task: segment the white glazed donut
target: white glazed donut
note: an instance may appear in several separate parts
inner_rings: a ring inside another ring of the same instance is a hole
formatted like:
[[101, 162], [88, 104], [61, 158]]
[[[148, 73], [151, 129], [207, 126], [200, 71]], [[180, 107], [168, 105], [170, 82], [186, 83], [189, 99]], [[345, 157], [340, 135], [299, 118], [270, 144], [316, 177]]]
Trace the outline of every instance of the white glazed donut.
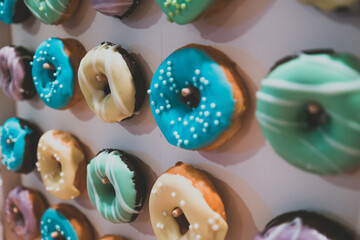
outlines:
[[[225, 214], [224, 206], [221, 199], [217, 193], [215, 188], [211, 182], [204, 173], [196, 169], [190, 165], [179, 162], [175, 167], [171, 168], [159, 177], [152, 189], [149, 205], [151, 222], [157, 239], [162, 240], [170, 240], [174, 239], [181, 240], [199, 239], [212, 240], [224, 240], [228, 227]], [[175, 208], [180, 210], [184, 215], [189, 224], [188, 231], [182, 231], [184, 226], [179, 225], [173, 216]]]

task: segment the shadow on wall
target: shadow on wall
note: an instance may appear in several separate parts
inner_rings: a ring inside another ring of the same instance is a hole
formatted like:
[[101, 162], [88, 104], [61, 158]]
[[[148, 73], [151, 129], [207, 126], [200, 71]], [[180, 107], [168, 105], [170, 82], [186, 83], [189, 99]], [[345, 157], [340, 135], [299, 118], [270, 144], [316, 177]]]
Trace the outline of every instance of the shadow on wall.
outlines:
[[146, 29], [153, 25], [154, 25], [160, 20], [162, 12], [155, 0], [143, 0], [140, 4], [129, 17], [122, 19], [124, 20], [118, 20], [129, 27], [136, 29]]
[[63, 28], [66, 32], [68, 34], [71, 36], [76, 37], [80, 36], [83, 33], [90, 27], [96, 15], [95, 9], [94, 11], [89, 1], [80, 1], [78, 8], [74, 14], [63, 24], [62, 23]]
[[274, 1], [275, 0], [229, 0], [229, 2], [219, 13], [212, 15], [194, 23], [194, 25], [198, 30], [201, 34], [202, 38], [205, 39], [211, 40], [215, 42], [221, 43], [236, 39], [237, 38], [245, 33], [255, 25], [270, 8]]
[[[258, 232], [258, 225], [262, 225], [261, 220], [271, 218], [272, 215], [269, 208], [261, 197], [245, 182], [236, 176], [223, 171], [220, 169], [211, 165], [201, 164], [201, 168], [205, 169], [214, 173], [214, 175], [209, 174], [206, 172], [208, 176], [215, 186], [225, 206], [229, 230], [226, 238], [227, 240], [240, 239], [252, 240]], [[221, 179], [216, 177], [215, 176], [221, 176]]]
[[133, 227], [145, 235], [149, 235], [153, 236], [155, 235], [153, 231], [150, 219], [149, 210], [149, 199], [151, 190], [153, 185], [158, 177], [156, 173], [162, 170], [159, 164], [156, 160], [151, 158], [151, 157], [144, 153], [136, 152], [136, 156], [142, 159], [146, 159], [147, 163], [143, 161], [139, 161], [141, 164], [142, 172], [144, 175], [144, 181], [147, 185], [146, 194], [146, 199], [144, 203], [143, 207], [139, 215], [135, 221], [129, 224]]
[[[246, 88], [248, 99], [248, 108], [243, 119], [243, 125], [239, 131], [229, 140], [215, 151], [207, 152], [200, 152], [201, 155], [207, 159], [222, 165], [232, 165], [250, 159], [265, 143], [265, 139], [262, 134], [260, 127], [255, 117], [256, 103], [256, 97], [255, 95], [259, 87], [261, 79], [263, 79], [267, 71], [265, 67], [253, 57], [244, 52], [239, 49], [227, 46], [223, 46], [218, 48], [230, 57], [238, 66], [238, 71], [243, 78]], [[242, 70], [246, 68], [246, 72]]]

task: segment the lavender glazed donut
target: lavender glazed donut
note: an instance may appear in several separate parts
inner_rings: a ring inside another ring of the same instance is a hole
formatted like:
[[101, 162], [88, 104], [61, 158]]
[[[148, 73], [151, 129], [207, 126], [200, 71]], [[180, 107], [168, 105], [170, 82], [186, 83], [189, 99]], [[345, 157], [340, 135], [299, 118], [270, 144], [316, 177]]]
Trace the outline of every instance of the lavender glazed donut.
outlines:
[[102, 14], [122, 19], [129, 16], [139, 4], [142, 0], [90, 0], [91, 3], [94, 9]]
[[40, 222], [42, 214], [44, 213], [47, 207], [47, 203], [45, 199], [41, 193], [37, 191], [27, 188], [19, 186], [10, 191], [8, 195], [5, 206], [5, 216], [8, 223], [11, 229], [17, 238], [23, 240], [31, 240], [35, 238], [40, 236]]
[[356, 240], [355, 234], [351, 232], [346, 228], [336, 222], [317, 213], [303, 210], [299, 211], [289, 212], [281, 215], [275, 218], [268, 223], [263, 231], [256, 236], [254, 240], [346, 240]]
[[19, 46], [6, 46], [0, 49], [0, 86], [6, 96], [15, 100], [22, 100], [30, 98], [34, 96], [36, 92], [32, 79], [31, 68], [30, 64], [33, 54], [23, 47]]

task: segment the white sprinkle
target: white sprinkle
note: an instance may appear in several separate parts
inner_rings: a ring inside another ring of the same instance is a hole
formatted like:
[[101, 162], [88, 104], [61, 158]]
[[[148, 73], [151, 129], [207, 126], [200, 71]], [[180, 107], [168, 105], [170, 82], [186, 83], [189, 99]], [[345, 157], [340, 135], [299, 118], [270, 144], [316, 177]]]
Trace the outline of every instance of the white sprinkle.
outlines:
[[169, 104], [168, 103], [166, 107], [169, 109], [171, 108], [171, 105]]
[[174, 123], [174, 120], [171, 120], [170, 123], [172, 125], [174, 125], [175, 121]]
[[46, 150], [46, 146], [43, 146], [42, 149], [45, 150]]
[[211, 217], [208, 221], [208, 222], [210, 225], [214, 224], [214, 219], [211, 219]]
[[160, 182], [156, 184], [158, 185], [157, 186], [160, 188], [164, 185], [162, 184], [164, 183]]
[[159, 80], [162, 80], [164, 78], [161, 76], [159, 76]]
[[153, 101], [151, 101], [151, 105], [155, 105], [155, 102]]
[[154, 188], [155, 189], [152, 189], [151, 193], [154, 194], [158, 191]]
[[58, 86], [61, 88], [63, 88], [63, 85], [61, 84]]
[[185, 206], [185, 201], [183, 200], [180, 201], [180, 206]]
[[205, 109], [205, 105], [201, 105], [201, 109]]
[[188, 122], [186, 120], [183, 122], [184, 126], [188, 125]]
[[160, 106], [160, 110], [164, 110], [164, 107], [162, 106]]
[[163, 214], [163, 216], [167, 216], [167, 212], [165, 211], [161, 214]]
[[194, 139], [197, 139], [198, 137], [197, 133], [196, 135], [195, 133], [193, 136]]
[[171, 72], [167, 72], [166, 76], [167, 75], [169, 77], [171, 77], [172, 73], [171, 75]]
[[158, 110], [157, 108], [155, 111], [156, 114], [159, 114], [160, 112], [159, 108]]
[[178, 132], [176, 131], [173, 132], [174, 135], [178, 135]]
[[158, 84], [154, 84], [154, 88], [158, 88]]
[[176, 192], [172, 192], [171, 195], [171, 197], [175, 197], [176, 196]]
[[163, 85], [166, 85], [167, 83], [165, 79], [163, 82]]
[[168, 61], [167, 64], [170, 65], [171, 65], [171, 61]]
[[217, 213], [216, 213], [214, 218], [218, 220], [219, 218], [220, 220], [220, 215]]
[[208, 123], [206, 121], [204, 124], [205, 129], [207, 126], [208, 128]]
[[64, 172], [62, 172], [61, 171], [60, 176], [64, 176]]
[[160, 71], [160, 74], [163, 74], [164, 72], [164, 70], [162, 68]]
[[194, 116], [190, 116], [190, 120], [193, 120], [194, 118]]
[[151, 90], [149, 88], [147, 91], [148, 94], [151, 94]]
[[202, 101], [206, 101], [206, 97], [202, 97]]
[[218, 119], [217, 121], [216, 119], [214, 122], [215, 125], [218, 125], [219, 123]]
[[221, 112], [217, 112], [216, 115], [218, 117], [220, 117], [222, 115]]
[[219, 230], [219, 226], [215, 224], [215, 225], [212, 226], [212, 230], [214, 231], [218, 231]]
[[199, 224], [197, 223], [195, 223], [193, 227], [195, 228], [193, 229], [198, 229], [199, 228]]
[[209, 116], [209, 112], [207, 111], [205, 111], [204, 114], [205, 116]]
[[174, 81], [174, 78], [169, 78], [169, 81], [172, 82]]
[[184, 143], [186, 145], [188, 145], [189, 141], [187, 140], [185, 140]]
[[201, 239], [201, 236], [200, 235], [196, 235], [196, 239], [199, 240]]
[[200, 70], [198, 69], [196, 69], [195, 72], [196, 75], [199, 75], [200, 74]]
[[180, 117], [178, 117], [178, 121], [182, 121], [182, 118]]
[[167, 70], [170, 71], [173, 69], [170, 67], [168, 67]]
[[178, 139], [180, 138], [180, 135], [176, 135], [175, 138]]
[[210, 107], [213, 108], [215, 108], [216, 104], [215, 103], [211, 103]]
[[194, 126], [193, 128], [192, 126], [190, 129], [191, 132], [194, 132], [195, 130]]
[[164, 94], [162, 93], [158, 94], [161, 96], [159, 97], [164, 97]]
[[202, 130], [204, 133], [208, 131], [206, 130], [208, 129], [204, 128]]

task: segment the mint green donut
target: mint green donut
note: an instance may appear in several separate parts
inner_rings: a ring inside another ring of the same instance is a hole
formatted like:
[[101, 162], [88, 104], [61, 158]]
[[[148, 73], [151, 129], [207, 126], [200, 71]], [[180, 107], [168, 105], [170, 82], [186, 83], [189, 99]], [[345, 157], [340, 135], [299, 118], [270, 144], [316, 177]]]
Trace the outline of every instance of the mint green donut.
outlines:
[[[257, 107], [256, 114], [263, 133], [274, 149], [280, 156], [293, 165], [307, 171], [323, 175], [338, 174], [360, 166], [360, 65], [358, 60], [349, 54], [331, 53], [313, 53], [311, 54], [302, 54], [292, 59], [288, 58], [286, 62], [282, 61], [279, 65], [275, 67], [262, 83], [262, 88], [257, 94]], [[310, 105], [319, 106], [325, 111], [318, 116], [324, 121], [315, 127], [311, 127], [309, 120], [311, 115], [308, 110]]]
[[[122, 151], [113, 149], [105, 149], [98, 153], [96, 157], [91, 160], [87, 167], [87, 187], [90, 201], [105, 219], [113, 223], [127, 223], [133, 221], [138, 215], [144, 202], [145, 196], [145, 185], [135, 161], [132, 156]], [[101, 182], [105, 179], [108, 182]]]
[[[24, 0], [25, 4], [29, 8], [33, 15], [37, 18], [42, 22], [46, 24], [59, 24], [63, 22], [70, 17], [72, 13], [76, 8], [80, 0]], [[69, 8], [71, 11], [70, 13]]]

